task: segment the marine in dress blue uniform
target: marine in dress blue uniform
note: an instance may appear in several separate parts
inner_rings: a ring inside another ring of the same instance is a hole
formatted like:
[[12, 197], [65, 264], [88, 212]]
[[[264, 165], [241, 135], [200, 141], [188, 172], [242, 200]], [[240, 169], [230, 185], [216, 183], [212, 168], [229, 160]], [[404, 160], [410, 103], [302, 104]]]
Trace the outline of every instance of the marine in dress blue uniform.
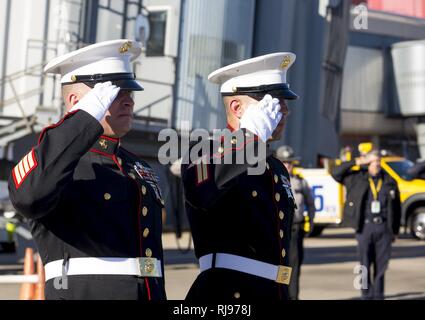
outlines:
[[9, 183], [10, 198], [19, 213], [28, 219], [32, 234], [46, 270], [46, 299], [118, 299], [165, 300], [163, 257], [161, 239], [162, 225], [161, 214], [164, 206], [156, 175], [148, 164], [121, 146], [120, 139], [130, 128], [134, 103], [130, 95], [131, 91], [143, 90], [131, 70], [130, 62], [137, 58], [141, 52], [140, 44], [126, 39], [99, 43], [70, 53], [55, 59], [46, 66], [45, 72], [60, 73], [66, 102], [70, 106], [67, 114], [56, 124], [43, 130], [37, 143], [12, 171]]
[[[288, 111], [285, 100], [297, 97], [286, 82], [286, 72], [295, 59], [295, 54], [282, 52], [249, 59], [217, 70], [208, 76], [210, 81], [220, 84], [228, 119], [228, 127], [233, 134], [225, 135], [219, 140], [207, 140], [193, 146], [208, 151], [199, 153], [199, 159], [186, 159], [182, 166], [182, 176], [185, 190], [186, 208], [193, 236], [196, 256], [199, 260], [201, 272], [193, 284], [187, 296], [188, 301], [208, 301], [241, 299], [246, 300], [271, 300], [288, 299], [288, 285], [292, 276], [288, 261], [292, 218], [295, 206], [288, 173], [283, 164], [276, 158], [267, 144], [273, 139], [279, 139], [285, 121], [284, 116]], [[266, 152], [261, 160], [265, 160], [265, 169], [261, 174], [253, 175], [249, 173], [249, 169], [257, 165], [252, 155], [257, 153], [263, 146]], [[219, 163], [213, 159], [221, 159], [227, 156], [232, 159], [231, 163]], [[209, 161], [199, 162], [200, 157]], [[235, 159], [244, 159], [237, 163]], [[257, 151], [252, 154], [249, 149]]]

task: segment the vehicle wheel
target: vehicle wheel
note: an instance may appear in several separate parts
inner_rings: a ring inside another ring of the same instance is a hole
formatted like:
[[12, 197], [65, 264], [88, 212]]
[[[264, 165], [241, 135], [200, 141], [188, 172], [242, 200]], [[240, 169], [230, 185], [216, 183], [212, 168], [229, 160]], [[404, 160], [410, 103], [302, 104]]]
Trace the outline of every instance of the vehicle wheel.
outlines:
[[312, 231], [309, 235], [309, 237], [319, 237], [325, 228], [324, 226], [314, 226], [313, 230]]
[[411, 221], [410, 226], [411, 234], [415, 237], [421, 240], [425, 240], [425, 207], [420, 207], [414, 211], [410, 220]]

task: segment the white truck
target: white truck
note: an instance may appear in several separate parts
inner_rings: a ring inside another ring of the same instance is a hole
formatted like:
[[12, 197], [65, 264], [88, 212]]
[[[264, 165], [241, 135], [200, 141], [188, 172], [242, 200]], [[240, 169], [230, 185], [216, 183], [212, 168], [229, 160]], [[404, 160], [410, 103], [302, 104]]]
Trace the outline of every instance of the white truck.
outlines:
[[308, 183], [312, 191], [314, 197], [316, 212], [314, 222], [314, 228], [310, 236], [318, 236], [326, 226], [333, 225], [338, 225], [342, 222], [343, 214], [344, 192], [343, 186], [335, 181], [326, 169], [310, 169], [296, 168], [296, 172], [300, 174]]

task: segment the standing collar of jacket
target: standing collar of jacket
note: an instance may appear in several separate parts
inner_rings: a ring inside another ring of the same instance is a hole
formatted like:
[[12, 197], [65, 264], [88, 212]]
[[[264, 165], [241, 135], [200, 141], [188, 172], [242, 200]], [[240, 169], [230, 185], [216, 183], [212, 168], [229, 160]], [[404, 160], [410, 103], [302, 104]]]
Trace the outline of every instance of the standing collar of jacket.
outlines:
[[94, 144], [90, 150], [92, 152], [94, 152], [102, 155], [109, 156], [115, 155], [118, 151], [120, 143], [120, 139], [116, 138], [114, 138], [102, 135], [99, 138]]

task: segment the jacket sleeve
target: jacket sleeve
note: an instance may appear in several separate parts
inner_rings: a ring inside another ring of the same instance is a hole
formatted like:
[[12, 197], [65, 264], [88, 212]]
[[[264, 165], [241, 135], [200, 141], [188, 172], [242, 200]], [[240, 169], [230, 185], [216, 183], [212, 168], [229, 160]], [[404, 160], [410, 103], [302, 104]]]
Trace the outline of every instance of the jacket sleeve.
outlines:
[[84, 111], [78, 110], [68, 114], [55, 125], [45, 128], [40, 135], [38, 144], [17, 164], [10, 175], [8, 187], [11, 201], [19, 213], [28, 218], [39, 219], [53, 211], [57, 206], [61, 197], [72, 177], [79, 160], [91, 147], [103, 132], [103, 128], [96, 119]]
[[351, 160], [351, 161], [344, 162], [338, 166], [334, 167], [331, 173], [332, 177], [338, 182], [344, 184], [346, 178], [353, 174], [351, 170], [354, 165], [355, 167], [355, 160]]
[[392, 230], [394, 235], [398, 235], [399, 233], [400, 226], [401, 222], [401, 207], [400, 194], [399, 189], [396, 182], [394, 180], [394, 190], [395, 192], [394, 197], [392, 200], [393, 219], [392, 220]]
[[[244, 136], [245, 138], [238, 142], [233, 141], [231, 148], [223, 148], [223, 142], [217, 144], [211, 140], [198, 143], [194, 147], [202, 151], [208, 150], [208, 156], [203, 151], [194, 162], [188, 154], [183, 158], [183, 163], [181, 169], [186, 201], [193, 207], [208, 210], [224, 195], [236, 185], [239, 177], [247, 171], [249, 167], [254, 167], [263, 159], [265, 164], [266, 154], [262, 159], [258, 158], [254, 159], [253, 155], [259, 156], [259, 144], [266, 149], [265, 144], [258, 137], [244, 129], [232, 133], [238, 137]], [[189, 153], [194, 154], [192, 146]], [[233, 161], [225, 161], [225, 157]], [[196, 161], [202, 158], [202, 162]], [[242, 161], [235, 161], [238, 159]]]

